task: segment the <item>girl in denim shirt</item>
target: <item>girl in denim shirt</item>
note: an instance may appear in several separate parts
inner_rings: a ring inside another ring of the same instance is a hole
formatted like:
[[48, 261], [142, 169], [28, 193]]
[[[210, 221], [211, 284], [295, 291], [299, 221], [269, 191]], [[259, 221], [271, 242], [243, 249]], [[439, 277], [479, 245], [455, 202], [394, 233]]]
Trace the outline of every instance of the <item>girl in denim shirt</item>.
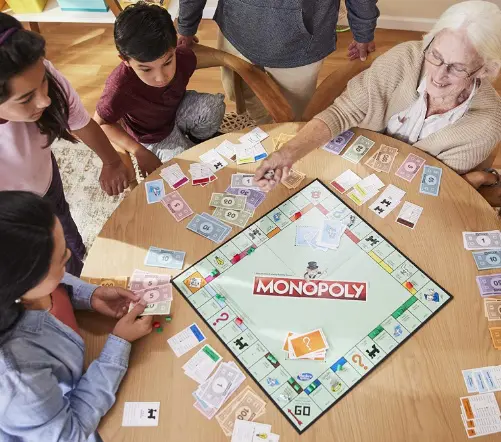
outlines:
[[[126, 314], [128, 302], [139, 300], [132, 292], [118, 288], [105, 288], [86, 283], [64, 272], [70, 254], [65, 242], [62, 226], [57, 217], [52, 213], [50, 204], [34, 194], [21, 191], [0, 191], [0, 442], [38, 441], [43, 442], [60, 441], [77, 442], [101, 440], [96, 430], [101, 419], [114, 403], [116, 391], [127, 369], [131, 343], [149, 333], [152, 327], [152, 317], [138, 317], [144, 310], [143, 300], [139, 302], [130, 313]], [[84, 345], [72, 308], [89, 309], [119, 319], [100, 355], [83, 374]]]

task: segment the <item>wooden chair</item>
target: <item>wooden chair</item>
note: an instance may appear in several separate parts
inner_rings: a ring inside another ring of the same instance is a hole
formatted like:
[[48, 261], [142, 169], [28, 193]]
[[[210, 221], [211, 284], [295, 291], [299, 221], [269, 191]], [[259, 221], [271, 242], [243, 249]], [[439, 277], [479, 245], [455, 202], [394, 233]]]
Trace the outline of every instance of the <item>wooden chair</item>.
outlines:
[[[237, 112], [241, 113], [245, 112], [245, 105], [241, 88], [242, 82], [246, 83], [260, 100], [275, 122], [279, 123], [292, 121], [294, 118], [293, 112], [291, 107], [281, 92], [279, 87], [271, 77], [255, 66], [237, 57], [217, 49], [198, 44], [194, 44], [193, 49], [197, 57], [197, 64], [196, 69], [201, 69], [224, 66], [230, 69], [234, 72]], [[142, 178], [136, 163], [126, 151], [114, 146], [128, 170], [131, 188], [135, 187]]]
[[311, 120], [316, 115], [327, 108], [345, 89], [349, 80], [370, 66], [374, 58], [371, 56], [364, 62], [345, 62], [341, 67], [330, 74], [318, 87], [303, 114], [301, 120], [306, 122]]

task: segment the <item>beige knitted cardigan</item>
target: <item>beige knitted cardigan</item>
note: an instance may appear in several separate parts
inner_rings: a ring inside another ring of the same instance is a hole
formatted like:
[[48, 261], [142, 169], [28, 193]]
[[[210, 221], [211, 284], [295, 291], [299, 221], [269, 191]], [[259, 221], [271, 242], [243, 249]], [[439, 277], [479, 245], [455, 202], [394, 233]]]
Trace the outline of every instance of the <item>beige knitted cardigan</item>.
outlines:
[[[344, 92], [324, 111], [315, 117], [327, 124], [333, 138], [340, 133], [352, 127], [359, 127], [383, 133], [391, 117], [409, 107], [418, 97], [417, 89], [423, 67], [424, 55], [422, 42], [408, 42], [398, 45], [376, 59], [371, 67], [350, 80]], [[414, 146], [434, 156], [460, 174], [470, 171], [487, 158], [501, 139], [501, 99], [488, 80], [483, 79], [466, 114], [456, 122], [418, 141]]]

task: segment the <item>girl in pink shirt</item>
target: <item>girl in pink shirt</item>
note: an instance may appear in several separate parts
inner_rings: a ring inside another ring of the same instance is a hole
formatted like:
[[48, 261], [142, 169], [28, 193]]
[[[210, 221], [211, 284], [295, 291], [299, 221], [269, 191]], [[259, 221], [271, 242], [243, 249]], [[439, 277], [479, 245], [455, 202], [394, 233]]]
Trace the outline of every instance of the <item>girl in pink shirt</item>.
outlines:
[[66, 201], [57, 164], [50, 148], [55, 139], [63, 139], [75, 143], [80, 139], [92, 149], [104, 161], [100, 179], [101, 186], [109, 195], [118, 195], [128, 186], [127, 172], [120, 158], [99, 126], [90, 118], [76, 92], [64, 78], [45, 57], [45, 40], [39, 34], [24, 30], [17, 19], [0, 12], [0, 190], [24, 190], [36, 193], [50, 202], [63, 227], [68, 246], [72, 252], [72, 258], [68, 263], [67, 270], [77, 276], [81, 273], [85, 248]]

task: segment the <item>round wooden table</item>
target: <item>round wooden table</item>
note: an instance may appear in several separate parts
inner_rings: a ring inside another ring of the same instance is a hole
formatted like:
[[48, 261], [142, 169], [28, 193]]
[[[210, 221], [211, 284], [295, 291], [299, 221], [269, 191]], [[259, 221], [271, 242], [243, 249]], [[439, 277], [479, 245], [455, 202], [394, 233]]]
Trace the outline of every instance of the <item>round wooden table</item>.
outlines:
[[[326, 184], [348, 168], [364, 178], [374, 171], [363, 164], [381, 143], [398, 148], [399, 152], [390, 174], [378, 173], [385, 184], [393, 183], [407, 192], [403, 199], [422, 206], [424, 210], [415, 229], [411, 230], [394, 222], [400, 207], [383, 220], [367, 209], [369, 204], [358, 207], [343, 195], [343, 200], [435, 280], [454, 296], [453, 300], [383, 363], [365, 380], [300, 436], [248, 375], [246, 381], [267, 403], [267, 413], [258, 421], [270, 424], [284, 442], [343, 441], [400, 442], [422, 441], [439, 442], [467, 440], [461, 419], [459, 397], [467, 395], [461, 369], [501, 364], [501, 354], [493, 348], [475, 278], [478, 273], [471, 252], [464, 250], [461, 232], [499, 229], [499, 221], [495, 212], [482, 197], [457, 174], [424, 152], [417, 151], [429, 164], [443, 167], [443, 174], [439, 198], [419, 194], [420, 173], [410, 184], [393, 174], [409, 153], [417, 150], [408, 145], [383, 135], [357, 129], [356, 135], [364, 134], [377, 143], [358, 166], [319, 149], [301, 160], [295, 168], [308, 176], [297, 190], [290, 190], [279, 184], [256, 211], [254, 221], [317, 177]], [[129, 369], [119, 389], [115, 405], [102, 421], [98, 430], [105, 441], [163, 441], [211, 442], [228, 440], [214, 419], [209, 421], [193, 408], [192, 393], [198, 385], [183, 373], [182, 366], [195, 351], [177, 359], [166, 342], [168, 338], [195, 321], [200, 325], [210, 344], [228, 360], [233, 359], [211, 330], [205, 326], [181, 295], [176, 293], [172, 309], [173, 320], [162, 333], [153, 333], [133, 345]], [[218, 246], [184, 228], [190, 219], [177, 223], [161, 204], [147, 205], [144, 184], [138, 186], [120, 205], [105, 225], [92, 247], [82, 275], [92, 277], [130, 276], [135, 268], [161, 273], [162, 269], [146, 268], [143, 263], [147, 249], [152, 246], [186, 251], [185, 270]], [[256, 163], [240, 166], [233, 163], [217, 173], [218, 179], [204, 188], [187, 185], [180, 189], [181, 194], [196, 213], [209, 212], [208, 203], [213, 192], [223, 192], [229, 184], [232, 173], [255, 171]], [[114, 322], [90, 312], [80, 312], [79, 319], [87, 346], [86, 363], [97, 357]], [[125, 401], [161, 401], [159, 427], [130, 428], [121, 426]], [[175, 159], [187, 176], [190, 162], [199, 161], [199, 155], [221, 143], [224, 138], [236, 143], [241, 133], [233, 133], [209, 141], [189, 150]], [[271, 136], [262, 143], [270, 154], [273, 150], [272, 137], [278, 137], [280, 133], [294, 134], [302, 125], [298, 123], [262, 126]], [[499, 434], [481, 439], [485, 441], [499, 440]], [[147, 180], [159, 178], [157, 172]], [[234, 227], [232, 235], [241, 230]]]

